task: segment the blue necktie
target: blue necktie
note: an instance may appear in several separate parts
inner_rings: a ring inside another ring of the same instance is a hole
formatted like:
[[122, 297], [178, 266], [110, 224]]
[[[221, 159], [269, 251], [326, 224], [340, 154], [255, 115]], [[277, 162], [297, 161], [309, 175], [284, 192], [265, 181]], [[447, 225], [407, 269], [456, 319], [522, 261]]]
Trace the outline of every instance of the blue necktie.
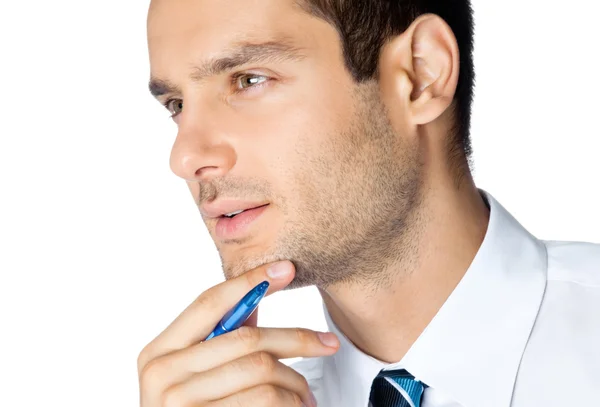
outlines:
[[417, 380], [409, 373], [405, 369], [397, 370], [381, 371], [374, 380], [371, 388], [370, 399], [373, 407], [420, 407], [422, 395], [427, 385]]

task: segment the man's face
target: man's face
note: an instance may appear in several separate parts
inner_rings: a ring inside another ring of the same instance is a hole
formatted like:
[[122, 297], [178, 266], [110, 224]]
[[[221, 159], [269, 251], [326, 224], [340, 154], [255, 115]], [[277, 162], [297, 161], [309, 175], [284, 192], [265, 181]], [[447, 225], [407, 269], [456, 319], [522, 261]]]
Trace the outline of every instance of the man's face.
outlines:
[[[306, 14], [291, 0], [153, 0], [147, 21], [152, 76], [169, 82], [180, 89], [160, 96], [160, 101], [179, 99], [170, 106], [176, 107], [178, 132], [171, 156], [171, 168], [184, 179], [201, 209], [225, 201], [237, 200], [268, 204], [258, 217], [236, 234], [224, 235], [217, 225], [220, 220], [202, 216], [220, 254], [226, 278], [231, 278], [263, 263], [285, 259], [290, 260], [296, 265], [296, 277], [288, 288], [315, 285], [325, 287], [333, 283], [371, 276], [392, 259], [403, 255], [394, 249], [406, 231], [409, 217], [417, 203], [421, 174], [416, 147], [408, 142], [389, 124], [376, 82], [356, 84], [344, 65], [340, 41], [335, 29], [325, 22]], [[242, 57], [225, 60], [216, 66], [227, 70], [196, 69], [207, 61], [233, 54]], [[253, 53], [263, 55], [259, 60], [244, 58]]]

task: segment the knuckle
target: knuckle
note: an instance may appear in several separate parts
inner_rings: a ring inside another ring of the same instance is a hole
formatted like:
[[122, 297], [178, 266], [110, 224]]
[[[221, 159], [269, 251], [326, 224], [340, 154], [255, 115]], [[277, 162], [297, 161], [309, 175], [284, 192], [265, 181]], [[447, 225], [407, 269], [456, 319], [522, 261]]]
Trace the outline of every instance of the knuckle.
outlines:
[[245, 277], [247, 281], [248, 287], [252, 287], [256, 286], [257, 283], [256, 278], [256, 273], [254, 272], [246, 272], [248, 273], [244, 273], [244, 277]]
[[139, 354], [137, 358], [137, 365], [138, 375], [141, 375], [141, 373], [145, 366], [147, 362], [148, 358], [147, 353], [148, 355], [147, 345]]
[[215, 308], [215, 304], [217, 304], [217, 299], [212, 289], [208, 289], [198, 296], [195, 301], [195, 308], [203, 311], [209, 313]]
[[301, 376], [302, 384], [303, 389], [302, 390], [304, 394], [310, 394], [312, 391], [308, 383], [308, 382], [304, 376], [300, 375]]
[[241, 341], [248, 350], [255, 349], [260, 341], [261, 337], [260, 329], [255, 327], [243, 326], [235, 331], [239, 340]]
[[155, 359], [150, 361], [142, 368], [139, 376], [140, 380], [140, 386], [144, 388], [150, 389], [159, 387], [163, 380], [163, 365], [159, 359]]
[[307, 329], [303, 328], [295, 328], [295, 334], [299, 341], [303, 344], [307, 345], [315, 341], [315, 333]]
[[253, 367], [264, 373], [268, 374], [274, 371], [276, 366], [276, 361], [274, 357], [270, 354], [266, 352], [262, 351], [261, 352], [257, 352], [250, 355], [250, 360]]

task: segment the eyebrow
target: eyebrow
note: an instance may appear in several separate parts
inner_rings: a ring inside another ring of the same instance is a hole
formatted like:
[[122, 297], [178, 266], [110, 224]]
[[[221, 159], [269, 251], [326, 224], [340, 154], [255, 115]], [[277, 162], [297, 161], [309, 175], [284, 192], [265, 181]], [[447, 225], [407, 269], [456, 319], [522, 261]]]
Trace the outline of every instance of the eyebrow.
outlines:
[[[190, 78], [193, 82], [200, 82], [210, 77], [225, 73], [243, 65], [255, 63], [295, 61], [299, 61], [307, 57], [301, 48], [293, 45], [288, 41], [282, 40], [259, 43], [243, 42], [236, 44], [227, 51], [221, 56], [209, 59], [196, 66], [193, 66]], [[151, 77], [149, 84], [150, 93], [156, 98], [168, 93], [182, 93], [179, 87], [168, 80], [154, 77]]]

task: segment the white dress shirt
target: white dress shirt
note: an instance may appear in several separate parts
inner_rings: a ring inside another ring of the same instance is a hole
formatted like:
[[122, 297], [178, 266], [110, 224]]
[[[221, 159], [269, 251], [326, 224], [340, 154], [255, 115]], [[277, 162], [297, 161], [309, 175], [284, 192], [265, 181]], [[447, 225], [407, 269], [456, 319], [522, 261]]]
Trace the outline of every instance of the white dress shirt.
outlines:
[[540, 241], [530, 234], [488, 192], [480, 191], [490, 205], [490, 220], [484, 240], [466, 274], [436, 315], [399, 363], [387, 364], [361, 352], [338, 329], [323, 306], [328, 327], [341, 341], [341, 348], [332, 356], [304, 359], [292, 364], [293, 368], [305, 376], [321, 407], [368, 407], [371, 383], [380, 370], [404, 368], [428, 386], [423, 395], [421, 407], [551, 407], [600, 406], [600, 245], [585, 243]]

